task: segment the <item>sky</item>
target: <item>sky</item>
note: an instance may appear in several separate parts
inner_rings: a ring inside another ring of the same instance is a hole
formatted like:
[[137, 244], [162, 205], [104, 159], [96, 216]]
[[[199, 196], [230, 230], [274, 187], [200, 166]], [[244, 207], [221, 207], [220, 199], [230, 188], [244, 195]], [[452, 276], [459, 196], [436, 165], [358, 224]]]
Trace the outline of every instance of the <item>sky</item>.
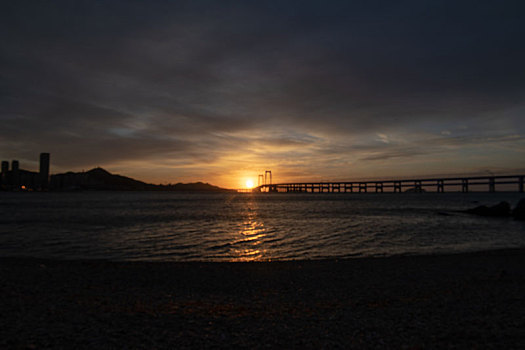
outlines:
[[275, 182], [384, 179], [453, 174], [498, 174], [525, 173], [525, 4], [521, 1], [198, 1], [13, 1], [2, 5], [0, 24], [0, 159], [19, 159], [22, 169], [37, 170], [39, 152], [51, 152], [51, 173], [87, 170], [99, 166], [113, 172], [154, 183], [170, 183], [202, 181], [229, 188], [240, 188], [266, 170], [271, 170]]

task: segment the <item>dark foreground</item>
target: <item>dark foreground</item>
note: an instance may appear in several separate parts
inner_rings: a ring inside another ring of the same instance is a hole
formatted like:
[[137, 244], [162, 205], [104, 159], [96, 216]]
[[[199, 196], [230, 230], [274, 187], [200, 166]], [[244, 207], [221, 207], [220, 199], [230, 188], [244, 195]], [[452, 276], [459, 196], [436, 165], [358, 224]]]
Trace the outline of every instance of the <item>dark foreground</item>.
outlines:
[[19, 349], [61, 348], [126, 349], [239, 347], [250, 348], [450, 348], [525, 348], [525, 250], [507, 250], [471, 254], [334, 261], [250, 263], [123, 263], [83, 261], [65, 262], [43, 260], [0, 258], [0, 348]]

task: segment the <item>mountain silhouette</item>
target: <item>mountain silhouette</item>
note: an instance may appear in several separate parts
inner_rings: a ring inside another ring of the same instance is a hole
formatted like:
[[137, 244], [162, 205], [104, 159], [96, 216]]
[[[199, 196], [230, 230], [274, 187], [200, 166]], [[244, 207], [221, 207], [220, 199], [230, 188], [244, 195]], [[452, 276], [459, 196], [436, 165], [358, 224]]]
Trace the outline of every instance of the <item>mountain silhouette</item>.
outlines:
[[98, 167], [85, 172], [69, 172], [61, 174], [56, 174], [51, 176], [50, 185], [50, 190], [61, 191], [88, 190], [109, 191], [175, 191], [198, 192], [229, 192], [234, 190], [225, 189], [206, 183], [201, 182], [182, 184], [184, 183], [178, 183], [174, 185], [159, 185], [151, 184], [120, 175], [113, 174], [102, 168]]

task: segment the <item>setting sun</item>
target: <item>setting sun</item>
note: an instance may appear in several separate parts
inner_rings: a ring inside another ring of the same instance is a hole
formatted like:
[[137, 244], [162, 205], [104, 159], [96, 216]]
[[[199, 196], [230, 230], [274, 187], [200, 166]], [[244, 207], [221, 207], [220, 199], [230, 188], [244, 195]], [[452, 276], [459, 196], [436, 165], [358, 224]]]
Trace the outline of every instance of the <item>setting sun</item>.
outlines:
[[246, 179], [246, 188], [253, 188], [254, 186], [254, 184], [252, 180], [248, 179], [247, 181]]

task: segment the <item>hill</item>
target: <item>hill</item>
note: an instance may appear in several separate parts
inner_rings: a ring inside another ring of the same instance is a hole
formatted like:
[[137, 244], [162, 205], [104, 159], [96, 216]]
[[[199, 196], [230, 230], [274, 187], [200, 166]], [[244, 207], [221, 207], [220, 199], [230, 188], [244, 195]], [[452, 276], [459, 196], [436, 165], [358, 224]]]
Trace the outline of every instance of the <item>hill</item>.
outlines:
[[106, 170], [99, 167], [90, 170], [86, 172], [70, 172], [52, 175], [50, 182], [50, 189], [56, 191], [92, 190], [105, 191], [174, 191], [197, 192], [229, 192], [234, 190], [225, 189], [205, 183], [200, 182], [184, 184], [180, 183], [173, 185], [156, 185], [143, 182], [121, 175], [112, 174]]

